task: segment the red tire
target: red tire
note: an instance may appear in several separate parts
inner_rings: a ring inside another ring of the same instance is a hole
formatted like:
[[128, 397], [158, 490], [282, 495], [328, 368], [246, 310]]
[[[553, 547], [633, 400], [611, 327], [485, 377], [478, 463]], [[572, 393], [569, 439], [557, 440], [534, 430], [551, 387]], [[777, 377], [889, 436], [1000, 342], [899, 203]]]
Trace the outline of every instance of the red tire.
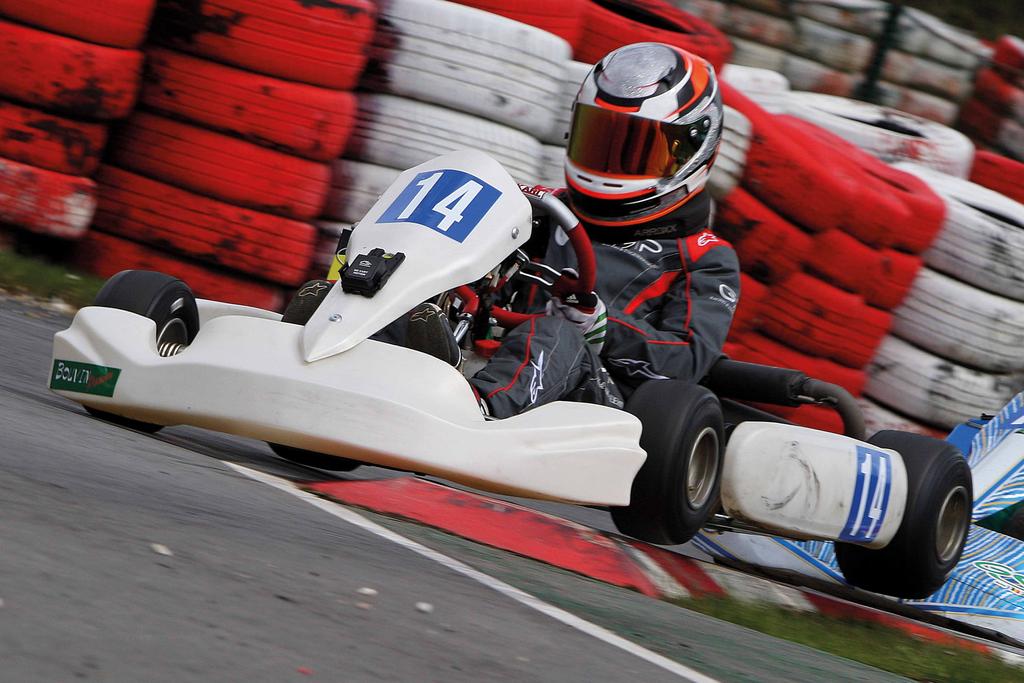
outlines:
[[99, 203], [94, 221], [95, 227], [148, 245], [165, 248], [201, 261], [255, 275], [264, 279], [287, 285], [297, 285], [304, 281], [314, 250], [317, 230], [309, 224], [237, 207], [204, 197], [110, 166], [102, 166], [96, 180], [99, 188]]
[[113, 164], [194, 192], [257, 210], [301, 220], [309, 220], [319, 215], [329, 189], [330, 169], [328, 165], [302, 159], [221, 134], [147, 113], [136, 113], [111, 144], [110, 157]]
[[585, 12], [583, 34], [574, 58], [579, 61], [594, 63], [616, 48], [636, 42], [661, 42], [676, 46], [700, 55], [720, 71], [732, 52], [731, 44], [722, 32], [709, 23], [678, 8], [663, 0], [590, 0]]
[[736, 251], [740, 261], [742, 271], [766, 283], [779, 281], [799, 268], [812, 249], [812, 237], [781, 217], [740, 186], [718, 204], [715, 216], [715, 232], [729, 241]]
[[762, 310], [761, 329], [772, 337], [806, 353], [828, 358], [849, 367], [861, 368], [871, 360], [878, 345], [888, 332], [891, 322], [891, 314], [867, 305], [860, 296], [846, 292], [804, 273], [797, 273], [774, 287]]
[[994, 110], [1003, 114], [1012, 115], [1016, 107], [1024, 111], [1024, 90], [1016, 86], [991, 67], [981, 70], [976, 74], [974, 88], [973, 97], [983, 100]]
[[107, 120], [126, 117], [133, 108], [140, 82], [143, 57], [141, 52], [100, 46], [0, 20], [0, 95], [81, 118]]
[[96, 187], [91, 179], [58, 173], [7, 159], [0, 159], [0, 224], [10, 224], [32, 232], [62, 238], [77, 238], [84, 234], [92, 220], [96, 204]]
[[454, 0], [460, 4], [470, 6], [534, 26], [564, 38], [576, 50], [580, 44], [583, 28], [583, 17], [587, 7], [587, 0], [560, 0], [554, 3], [539, 3], [532, 0]]
[[875, 249], [859, 241], [855, 237], [839, 230], [830, 230], [821, 233], [815, 237], [812, 252], [816, 256], [807, 263], [807, 269], [821, 276], [825, 281], [862, 296], [867, 304], [887, 310], [895, 309], [903, 300], [909, 291], [922, 265], [922, 259], [917, 256], [888, 249]]
[[978, 99], [969, 99], [960, 109], [959, 128], [970, 137], [985, 144], [992, 145], [996, 143], [1002, 123], [1002, 117], [985, 102]]
[[147, 64], [140, 102], [150, 109], [220, 131], [233, 134], [249, 141], [317, 161], [330, 161], [341, 156], [355, 122], [357, 103], [353, 93], [296, 83], [245, 71], [164, 49], [153, 48], [146, 51]]
[[77, 245], [72, 258], [75, 265], [102, 278], [108, 278], [124, 269], [142, 269], [163, 272], [181, 279], [186, 282], [198, 297], [280, 311], [283, 304], [283, 295], [277, 287], [246, 278], [219, 271], [181, 257], [169, 256], [156, 249], [98, 231], [91, 231]]
[[1024, 163], [992, 152], [980, 150], [976, 152], [970, 178], [971, 181], [998, 192], [1020, 203], [1024, 203]]
[[859, 396], [863, 391], [867, 378], [866, 374], [862, 369], [845, 367], [828, 359], [809, 355], [800, 352], [788, 345], [782, 344], [766, 336], [754, 333], [739, 335], [735, 341], [731, 341], [727, 353], [730, 358], [799, 370], [811, 377], [841, 386], [855, 396]]
[[768, 286], [745, 273], [740, 274], [740, 295], [730, 328], [730, 338], [743, 334], [755, 328], [759, 320], [761, 303], [767, 296], [769, 290]]
[[164, 0], [158, 5], [150, 35], [152, 41], [196, 55], [277, 77], [330, 88], [349, 90], [355, 86], [366, 62], [365, 48], [373, 36], [376, 16], [375, 3], [370, 0], [317, 1], [301, 0]]
[[993, 62], [998, 65], [1006, 68], [1006, 72], [1015, 74], [1018, 83], [1024, 86], [1024, 40], [1015, 36], [1005, 35], [996, 40]]
[[71, 175], [90, 176], [96, 169], [106, 141], [107, 131], [106, 125], [76, 121], [12, 103], [0, 100], [0, 156], [41, 168]]
[[136, 48], [143, 42], [157, 0], [95, 0], [91, 2], [79, 0], [0, 0], [0, 15], [52, 32], [107, 46], [123, 48]]

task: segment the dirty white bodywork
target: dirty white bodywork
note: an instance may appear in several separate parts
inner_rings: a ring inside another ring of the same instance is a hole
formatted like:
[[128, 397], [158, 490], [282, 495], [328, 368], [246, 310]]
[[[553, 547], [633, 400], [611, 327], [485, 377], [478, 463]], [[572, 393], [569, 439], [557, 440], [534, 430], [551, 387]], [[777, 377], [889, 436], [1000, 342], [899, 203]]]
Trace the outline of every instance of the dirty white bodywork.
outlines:
[[895, 451], [884, 449], [847, 437], [802, 427], [772, 423], [746, 422], [736, 427], [727, 445], [722, 474], [722, 499], [725, 510], [732, 517], [793, 538], [812, 539], [841, 539], [876, 548], [886, 546], [898, 530], [903, 517], [907, 493], [907, 475], [901, 456]]

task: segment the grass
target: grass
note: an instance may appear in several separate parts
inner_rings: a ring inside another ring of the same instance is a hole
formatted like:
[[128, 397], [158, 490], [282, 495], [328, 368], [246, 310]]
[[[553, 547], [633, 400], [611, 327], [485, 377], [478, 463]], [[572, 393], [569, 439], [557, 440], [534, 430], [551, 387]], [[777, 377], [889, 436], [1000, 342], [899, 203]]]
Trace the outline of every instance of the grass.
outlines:
[[41, 258], [20, 254], [14, 251], [0, 250], [0, 289], [19, 294], [24, 294], [43, 299], [59, 299], [76, 308], [90, 304], [104, 281], [91, 275], [76, 273], [68, 270], [65, 266], [52, 263]]
[[992, 656], [954, 646], [925, 641], [882, 625], [852, 620], [840, 620], [815, 613], [807, 613], [761, 604], [752, 604], [730, 599], [705, 598], [676, 601], [683, 607], [789, 641], [801, 644], [918, 681], [941, 683], [1004, 683], [1024, 680], [1024, 670], [1010, 665]]

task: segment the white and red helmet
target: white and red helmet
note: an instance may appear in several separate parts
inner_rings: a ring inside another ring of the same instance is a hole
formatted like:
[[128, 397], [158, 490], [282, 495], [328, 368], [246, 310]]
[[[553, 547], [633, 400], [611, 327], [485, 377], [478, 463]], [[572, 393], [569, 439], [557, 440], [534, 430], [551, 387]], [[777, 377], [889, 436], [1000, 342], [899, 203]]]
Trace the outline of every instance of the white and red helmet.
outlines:
[[705, 59], [679, 48], [659, 43], [636, 43], [616, 49], [597, 63], [584, 81], [574, 103], [565, 168], [571, 207], [585, 222], [609, 228], [632, 226], [661, 218], [680, 208], [703, 189], [720, 144], [723, 114], [721, 95], [713, 68]]

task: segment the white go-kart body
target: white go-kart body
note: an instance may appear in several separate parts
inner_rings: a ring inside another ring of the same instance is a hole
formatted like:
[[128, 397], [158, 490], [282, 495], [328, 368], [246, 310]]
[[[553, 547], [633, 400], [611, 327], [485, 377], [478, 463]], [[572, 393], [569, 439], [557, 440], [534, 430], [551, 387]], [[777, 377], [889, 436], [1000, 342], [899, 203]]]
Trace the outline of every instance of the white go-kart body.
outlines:
[[[278, 313], [199, 299], [200, 329], [192, 343], [167, 358], [157, 351], [154, 321], [135, 313], [97, 306], [80, 309], [69, 329], [55, 335], [50, 385], [60, 394], [96, 410], [159, 425], [192, 425], [373, 464], [436, 476], [492, 492], [602, 506], [624, 506], [630, 503], [631, 485], [646, 456], [640, 445], [641, 422], [627, 411], [574, 402], [553, 402], [508, 419], [486, 420], [469, 385], [457, 369], [423, 353], [368, 338], [424, 300], [483, 277], [530, 238], [532, 206], [506, 171], [483, 152], [460, 150], [405, 171], [355, 227], [346, 250], [350, 257], [377, 249], [405, 254], [405, 260], [375, 297], [349, 294], [336, 284], [305, 326], [283, 323]], [[789, 425], [747, 421], [734, 429], [723, 456], [721, 495], [725, 513], [747, 525], [793, 538], [841, 540], [877, 548], [886, 545], [900, 527], [907, 493], [907, 475], [900, 454], [845, 437]]]

